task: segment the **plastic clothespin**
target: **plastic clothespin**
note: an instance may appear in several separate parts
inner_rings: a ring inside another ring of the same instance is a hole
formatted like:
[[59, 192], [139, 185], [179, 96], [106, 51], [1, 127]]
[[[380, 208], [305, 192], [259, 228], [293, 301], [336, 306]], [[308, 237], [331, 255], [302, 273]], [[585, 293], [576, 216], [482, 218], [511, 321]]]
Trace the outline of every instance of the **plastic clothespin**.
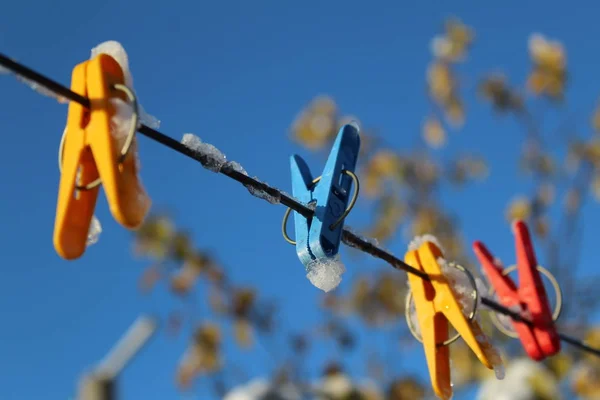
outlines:
[[131, 153], [122, 158], [121, 149], [111, 131], [111, 118], [116, 111], [109, 101], [111, 97], [122, 95], [114, 90], [116, 84], [124, 84], [123, 72], [117, 61], [105, 54], [101, 54], [96, 57], [77, 65], [72, 72], [71, 90], [90, 99], [90, 110], [75, 102], [70, 102], [69, 106], [62, 158], [62, 171], [60, 179], [53, 241], [57, 254], [66, 259], [76, 259], [85, 252], [87, 236], [98, 196], [99, 186], [85, 187], [99, 178], [105, 191], [112, 215], [122, 225], [130, 229], [137, 228], [143, 221], [148, 210], [147, 199], [139, 196], [139, 184], [135, 157]]
[[294, 213], [296, 244], [296, 250], [299, 258], [305, 266], [315, 260], [334, 257], [338, 252], [343, 228], [343, 217], [349, 202], [352, 179], [358, 157], [360, 145], [359, 129], [353, 124], [347, 124], [340, 129], [328, 158], [321, 177], [314, 180], [306, 163], [299, 155], [292, 155], [291, 160], [291, 172], [294, 197], [306, 204], [313, 204], [315, 208], [314, 215], [310, 220], [297, 213]]
[[501, 304], [506, 307], [521, 306], [531, 315], [532, 327], [523, 322], [513, 320], [512, 323], [527, 353], [533, 360], [540, 361], [559, 352], [561, 347], [560, 340], [554, 325], [551, 309], [539, 271], [535, 253], [528, 229], [525, 223], [517, 220], [513, 225], [513, 230], [517, 255], [517, 266], [520, 287], [517, 287], [513, 280], [502, 273], [502, 267], [497, 264], [493, 256], [482, 242], [476, 241], [473, 245], [474, 251], [490, 283], [498, 294]]
[[486, 344], [480, 342], [477, 338], [484, 337], [482, 329], [475, 320], [471, 321], [463, 314], [459, 301], [443, 275], [442, 270], [437, 260], [443, 256], [442, 252], [434, 243], [426, 241], [416, 250], [412, 250], [406, 253], [405, 258], [406, 263], [426, 273], [431, 278], [430, 282], [412, 274], [408, 275], [409, 282], [414, 301], [432, 386], [437, 396], [442, 399], [447, 400], [452, 397], [452, 390], [448, 339], [449, 322], [482, 363], [489, 369], [494, 368], [485, 350]]

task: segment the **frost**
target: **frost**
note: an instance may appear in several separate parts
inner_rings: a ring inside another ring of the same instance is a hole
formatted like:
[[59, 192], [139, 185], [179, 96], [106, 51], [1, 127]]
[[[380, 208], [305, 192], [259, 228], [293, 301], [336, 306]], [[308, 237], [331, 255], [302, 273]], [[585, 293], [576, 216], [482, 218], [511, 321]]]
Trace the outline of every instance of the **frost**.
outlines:
[[[413, 300], [409, 303], [408, 316], [410, 323], [413, 329], [414, 333], [417, 337], [422, 338], [421, 333], [420, 325], [418, 319], [416, 311], [416, 306]], [[407, 295], [406, 302], [408, 303], [411, 292], [410, 291]]]
[[505, 378], [505, 370], [503, 361], [499, 353], [489, 340], [478, 325], [474, 331], [476, 334], [476, 339], [479, 343], [485, 356], [489, 361], [494, 371], [495, 375], [498, 380], [501, 380]]
[[[356, 231], [355, 229], [345, 225], [345, 229], [349, 232], [355, 236], [360, 240], [366, 243], [368, 243], [376, 247], [379, 247], [380, 245], [379, 241], [375, 238], [370, 238], [363, 236]], [[354, 243], [350, 246], [354, 247], [356, 247], [359, 245]]]
[[226, 162], [226, 157], [221, 151], [211, 144], [205, 143], [198, 137], [190, 133], [186, 133], [180, 142], [193, 151], [199, 158], [200, 163], [206, 168], [216, 173], [220, 172]]
[[[474, 300], [476, 293], [468, 276], [466, 273], [460, 270], [444, 259], [440, 257], [437, 261], [441, 269], [442, 273], [447, 279], [461, 306], [464, 315], [469, 316], [473, 311]], [[479, 295], [478, 302], [484, 294], [479, 291]]]
[[[513, 324], [513, 319], [508, 315], [503, 314], [499, 313], [496, 313], [497, 318], [499, 323], [509, 332], [515, 332]], [[520, 304], [517, 304], [506, 307], [513, 312], [519, 314], [523, 318], [531, 320], [532, 316], [530, 312]]]
[[[59, 95], [58, 94], [42, 85], [35, 82], [29, 79], [17, 74], [15, 74], [16, 79], [21, 82], [25, 84], [40, 94], [54, 99], [63, 104], [68, 102], [68, 99]], [[9, 69], [0, 65], [0, 75], [5, 74], [11, 74], [14, 72]], [[16, 62], [15, 58], [12, 60]]]
[[94, 215], [92, 219], [88, 233], [86, 244], [86, 246], [90, 246], [98, 242], [102, 229], [100, 222], [95, 215]]
[[116, 139], [117, 147], [120, 151], [122, 150], [133, 123], [134, 115], [133, 108], [127, 103], [121, 99], [116, 97], [109, 100], [110, 104], [114, 107], [115, 111], [111, 118], [110, 125], [111, 123], [111, 135]]
[[332, 258], [318, 259], [311, 261], [306, 267], [307, 273], [307, 277], [314, 286], [326, 292], [328, 292], [336, 288], [342, 280], [342, 275], [345, 271], [345, 267], [341, 261], [339, 255]]
[[[91, 59], [101, 54], [105, 54], [111, 56], [118, 63], [122, 70], [124, 77], [124, 82], [126, 86], [135, 92], [133, 85], [133, 78], [129, 66], [128, 56], [123, 46], [118, 41], [106, 41], [93, 48], [91, 51]], [[140, 122], [151, 128], [156, 129], [160, 128], [160, 120], [147, 113], [138, 101], [138, 111], [140, 115]]]
[[[378, 240], [374, 238], [365, 237], [361, 235], [354, 229], [346, 225], [344, 228], [345, 230], [355, 236], [361, 241], [369, 244], [377, 248], [382, 249]], [[361, 250], [363, 246], [359, 243], [353, 240], [354, 241], [344, 241], [349, 246]]]
[[[115, 140], [119, 154], [121, 154], [134, 121], [134, 110], [130, 104], [118, 98], [111, 98], [109, 101], [115, 109], [114, 113], [111, 117], [110, 123], [111, 127], [111, 134]], [[151, 206], [151, 201], [138, 175], [137, 184], [137, 203], [140, 211], [144, 210], [144, 215]], [[141, 167], [137, 151], [137, 145], [134, 137], [126, 157], [135, 157], [135, 169], [138, 174]]]
[[64, 104], [68, 102], [68, 99], [64, 98], [53, 91], [38, 83], [16, 74], [16, 79], [25, 84], [35, 91], [42, 95], [52, 98], [56, 99], [60, 103]]
[[128, 56], [123, 46], [119, 42], [115, 41], [106, 41], [93, 48], [91, 51], [91, 55], [90, 59], [94, 58], [101, 54], [105, 54], [110, 56], [115, 59], [120, 66], [122, 70], [124, 77], [124, 84], [130, 88], [133, 88], [133, 79], [129, 67]]
[[153, 129], [159, 129], [161, 121], [155, 117], [147, 113], [144, 108], [140, 105], [138, 105], [139, 118], [141, 123]]
[[[267, 201], [272, 204], [276, 204], [280, 203], [281, 196], [278, 191], [276, 195], [272, 195], [266, 192], [266, 191], [251, 184], [247, 184], [249, 185], [245, 185], [248, 190], [252, 195], [256, 197]], [[268, 184], [265, 182], [261, 182], [257, 177], [253, 177], [254, 180], [259, 183]]]
[[354, 120], [353, 120], [348, 124], [354, 127], [357, 131], [358, 132], [360, 133], [360, 129], [361, 131], [358, 121]]
[[430, 234], [426, 234], [424, 235], [415, 237], [409, 244], [408, 247], [409, 251], [415, 251], [419, 249], [423, 243], [427, 242], [431, 242], [437, 246], [440, 250], [440, 251], [444, 252], [443, 248], [439, 242], [436, 237]]
[[247, 176], [248, 175], [246, 171], [241, 164], [235, 161], [231, 161], [227, 162], [227, 165], [233, 170], [243, 174]]

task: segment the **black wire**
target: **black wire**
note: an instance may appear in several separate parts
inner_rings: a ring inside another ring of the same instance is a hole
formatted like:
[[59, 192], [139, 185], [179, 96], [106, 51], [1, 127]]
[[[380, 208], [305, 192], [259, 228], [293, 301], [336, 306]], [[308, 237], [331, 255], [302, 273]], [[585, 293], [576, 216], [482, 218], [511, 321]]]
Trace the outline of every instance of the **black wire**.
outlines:
[[[90, 108], [90, 100], [72, 91], [68, 88], [49, 78], [17, 62], [0, 53], [0, 64], [13, 72], [39, 84], [65, 98], [78, 103], [84, 107]], [[236, 170], [229, 164], [225, 164], [219, 172], [247, 186], [251, 186], [279, 199], [282, 204], [292, 209], [307, 218], [312, 218], [315, 213], [312, 209], [280, 190]], [[359, 236], [346, 228], [344, 228], [342, 238], [344, 243], [385, 261], [395, 268], [417, 276], [427, 281], [432, 280], [426, 273], [409, 265], [400, 259], [366, 239]], [[138, 130], [141, 134], [177, 152], [204, 164], [200, 154], [182, 143], [154, 129], [142, 124]], [[532, 327], [534, 323], [524, 318], [518, 313], [513, 311], [490, 299], [482, 297], [482, 303], [497, 312], [510, 316], [513, 320], [523, 322]], [[584, 351], [600, 356], [600, 350], [588, 346], [582, 341], [559, 332], [560, 339]]]

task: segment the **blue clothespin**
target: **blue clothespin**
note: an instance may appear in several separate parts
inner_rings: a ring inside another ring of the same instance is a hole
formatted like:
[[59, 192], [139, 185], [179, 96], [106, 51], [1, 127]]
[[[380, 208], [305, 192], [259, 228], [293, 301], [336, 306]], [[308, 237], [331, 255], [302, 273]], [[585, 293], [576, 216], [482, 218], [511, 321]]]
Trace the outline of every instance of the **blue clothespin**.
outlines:
[[304, 203], [314, 207], [314, 215], [310, 220], [297, 213], [294, 213], [296, 249], [299, 258], [306, 267], [311, 261], [326, 258], [330, 258], [338, 254], [343, 227], [343, 219], [339, 219], [345, 212], [349, 201], [350, 191], [359, 152], [360, 144], [359, 130], [357, 126], [349, 123], [341, 128], [334, 143], [320, 179], [315, 184], [308, 165], [298, 154], [291, 157], [291, 169], [293, 196]]

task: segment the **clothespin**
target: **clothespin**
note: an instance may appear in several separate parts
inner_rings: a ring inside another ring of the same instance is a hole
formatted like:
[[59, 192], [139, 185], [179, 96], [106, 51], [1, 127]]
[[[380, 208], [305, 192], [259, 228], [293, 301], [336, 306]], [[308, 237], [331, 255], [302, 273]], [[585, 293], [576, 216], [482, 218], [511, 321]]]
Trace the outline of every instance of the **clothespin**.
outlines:
[[[313, 179], [309, 167], [303, 159], [296, 154], [291, 157], [291, 169], [293, 192], [294, 197], [306, 204], [315, 206], [314, 216], [309, 220], [298, 213], [294, 213], [296, 243], [296, 250], [299, 258], [306, 267], [311, 261], [333, 257], [338, 253], [343, 229], [343, 220], [353, 206], [358, 190], [358, 182], [354, 172], [359, 152], [360, 142], [359, 129], [353, 124], [343, 125], [339, 131], [320, 178]], [[355, 184], [355, 195], [350, 200], [350, 188], [353, 180]]]
[[[85, 252], [87, 236], [97, 199], [100, 181], [104, 189], [112, 215], [122, 225], [130, 229], [137, 228], [143, 221], [149, 207], [148, 199], [140, 196], [140, 183], [138, 179], [135, 156], [118, 145], [116, 138], [111, 135], [111, 118], [116, 111], [109, 101], [111, 97], [123, 95], [114, 89], [123, 86], [124, 78], [122, 69], [113, 58], [105, 54], [101, 54], [73, 68], [71, 90], [90, 99], [90, 110], [75, 102], [69, 104], [62, 157], [62, 167], [58, 195], [54, 233], [54, 245], [58, 254], [65, 259], [76, 259]], [[131, 138], [126, 145], [132, 147], [134, 130], [132, 130]]]
[[[463, 313], [459, 301], [442, 272], [437, 260], [443, 256], [442, 251], [432, 242], [426, 241], [416, 250], [411, 250], [405, 254], [405, 262], [415, 268], [427, 273], [432, 281], [427, 281], [418, 276], [412, 274], [408, 275], [410, 287], [414, 301], [432, 386], [437, 396], [442, 399], [447, 400], [452, 397], [452, 390], [449, 351], [448, 345], [460, 335], [486, 368], [493, 369], [493, 364], [489, 356], [489, 344], [480, 342], [479, 338], [486, 338], [476, 320], [470, 321]], [[457, 332], [457, 336], [449, 340], [448, 336], [449, 322]]]
[[501, 304], [506, 307], [521, 306], [529, 314], [533, 327], [523, 322], [513, 320], [512, 323], [529, 357], [537, 361], [553, 355], [560, 351], [560, 340], [554, 325], [552, 312], [540, 274], [533, 246], [528, 229], [525, 223], [517, 220], [513, 225], [513, 230], [517, 255], [517, 267], [519, 278], [519, 287], [517, 287], [513, 280], [504, 274], [502, 268], [495, 260], [484, 244], [478, 241], [474, 242], [473, 249], [486, 275], [492, 286], [498, 294]]

